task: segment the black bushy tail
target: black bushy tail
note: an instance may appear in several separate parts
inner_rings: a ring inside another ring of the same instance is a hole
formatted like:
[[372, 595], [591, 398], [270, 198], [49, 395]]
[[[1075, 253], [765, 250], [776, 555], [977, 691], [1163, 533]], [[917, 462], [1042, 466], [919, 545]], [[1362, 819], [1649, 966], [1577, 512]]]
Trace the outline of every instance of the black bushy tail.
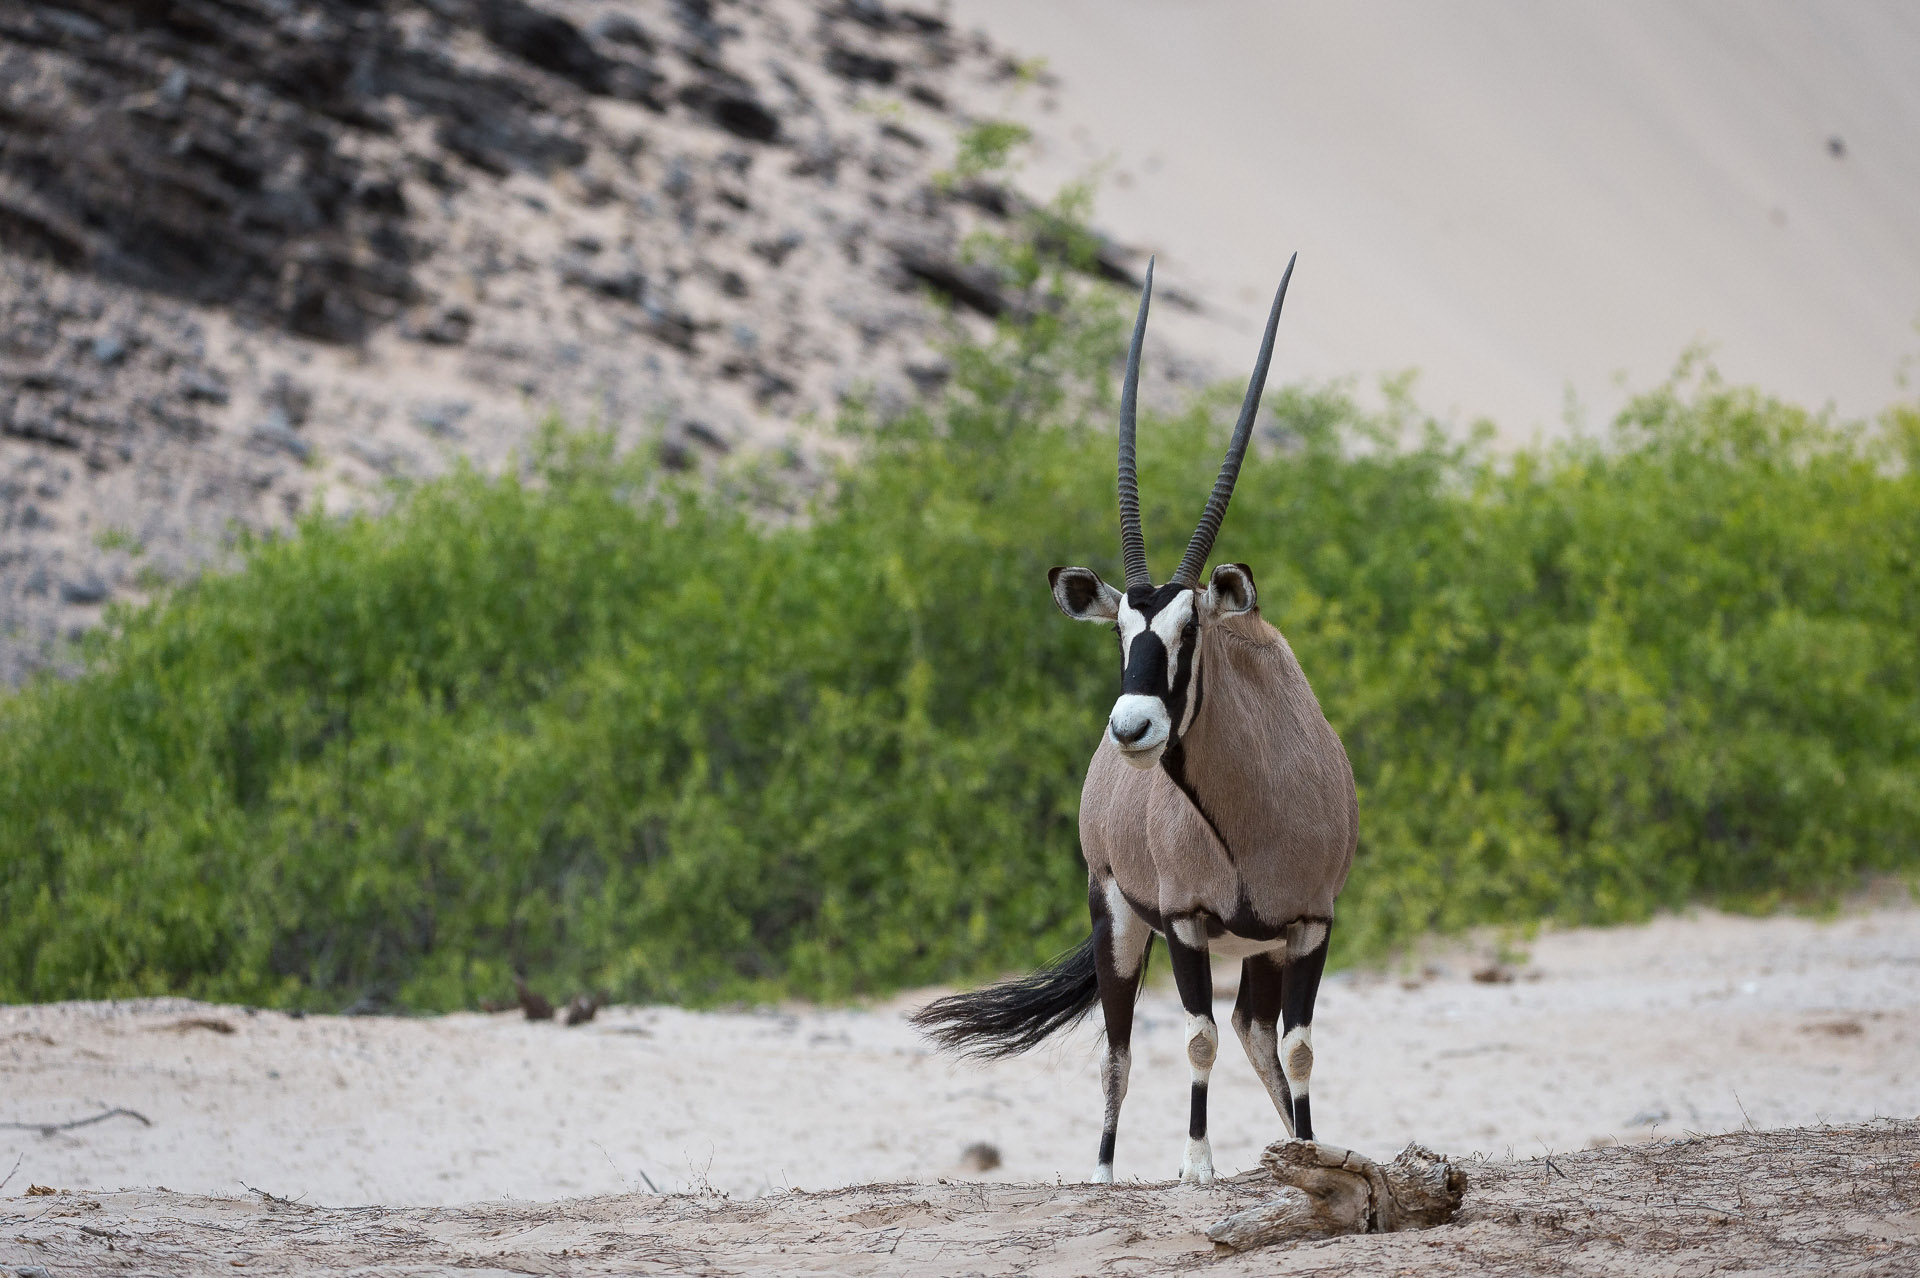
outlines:
[[1094, 940], [1091, 936], [1078, 947], [1035, 972], [969, 992], [952, 995], [934, 1001], [909, 1018], [913, 1024], [943, 1048], [967, 1057], [997, 1059], [1013, 1056], [1030, 1049], [1055, 1032], [1078, 1022], [1098, 1001]]

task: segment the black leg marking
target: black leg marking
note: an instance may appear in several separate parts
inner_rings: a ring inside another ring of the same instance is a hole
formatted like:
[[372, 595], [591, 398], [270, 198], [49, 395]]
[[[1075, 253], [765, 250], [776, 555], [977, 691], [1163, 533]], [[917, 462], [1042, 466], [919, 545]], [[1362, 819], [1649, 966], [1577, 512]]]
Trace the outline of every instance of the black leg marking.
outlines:
[[1294, 1134], [1294, 1101], [1278, 1056], [1279, 1034], [1277, 1027], [1281, 1016], [1284, 964], [1274, 954], [1258, 954], [1243, 960], [1240, 989], [1233, 1014], [1233, 1023], [1253, 1068], [1265, 1087], [1289, 1135]]
[[1186, 1047], [1191, 1070], [1191, 1104], [1188, 1147], [1181, 1171], [1181, 1179], [1205, 1183], [1213, 1179], [1210, 1145], [1207, 1140], [1207, 1084], [1217, 1051], [1218, 1035], [1212, 1017], [1212, 974], [1207, 949], [1190, 945], [1180, 939], [1175, 926], [1171, 926], [1165, 935], [1177, 990], [1188, 1017]]
[[1285, 1032], [1280, 1049], [1280, 1060], [1293, 1097], [1295, 1135], [1302, 1140], [1314, 1139], [1308, 1097], [1308, 1081], [1312, 1068], [1311, 1027], [1314, 1005], [1324, 969], [1330, 933], [1330, 922], [1327, 934], [1313, 950], [1289, 962], [1283, 972], [1282, 1016]]
[[1196, 1082], [1191, 1085], [1189, 1139], [1194, 1140], [1206, 1139], [1207, 1134], [1207, 1102], [1208, 1084]]
[[[1152, 936], [1136, 917], [1115, 918], [1103, 883], [1089, 881], [1089, 905], [1093, 926], [1096, 977], [1107, 1036], [1106, 1054], [1102, 1072], [1104, 1109], [1095, 1181], [1111, 1181], [1119, 1113], [1126, 1094], [1130, 1069], [1130, 1044], [1135, 1004], [1145, 967], [1145, 950]], [[1131, 970], [1122, 970], [1120, 950], [1132, 950], [1131, 936], [1137, 931], [1141, 938]]]

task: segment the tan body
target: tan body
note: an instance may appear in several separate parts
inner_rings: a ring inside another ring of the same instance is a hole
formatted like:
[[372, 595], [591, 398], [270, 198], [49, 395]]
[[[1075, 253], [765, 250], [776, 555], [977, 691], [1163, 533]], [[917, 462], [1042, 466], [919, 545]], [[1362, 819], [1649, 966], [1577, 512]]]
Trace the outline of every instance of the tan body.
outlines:
[[1082, 852], [1096, 884], [1111, 879], [1137, 914], [1160, 932], [1173, 920], [1197, 916], [1211, 938], [1224, 933], [1251, 941], [1277, 940], [1291, 922], [1328, 920], [1351, 866], [1359, 827], [1352, 770], [1339, 738], [1327, 721], [1288, 643], [1255, 609], [1201, 630], [1199, 706], [1181, 739], [1182, 770], [1206, 814], [1202, 815], [1163, 765], [1145, 771], [1129, 765], [1105, 732], [1084, 782], [1079, 820]]

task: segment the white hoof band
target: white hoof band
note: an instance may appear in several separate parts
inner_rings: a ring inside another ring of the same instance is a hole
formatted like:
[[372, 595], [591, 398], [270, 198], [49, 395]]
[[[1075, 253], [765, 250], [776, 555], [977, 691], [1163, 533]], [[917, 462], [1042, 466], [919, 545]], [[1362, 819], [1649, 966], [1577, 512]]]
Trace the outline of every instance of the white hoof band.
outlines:
[[1114, 1176], [1112, 1166], [1108, 1164], [1102, 1164], [1097, 1167], [1091, 1178], [1092, 1183], [1101, 1184], [1113, 1184]]
[[1209, 1140], [1204, 1139], [1194, 1140], [1190, 1138], [1187, 1143], [1179, 1178], [1182, 1183], [1209, 1184], [1215, 1179]]

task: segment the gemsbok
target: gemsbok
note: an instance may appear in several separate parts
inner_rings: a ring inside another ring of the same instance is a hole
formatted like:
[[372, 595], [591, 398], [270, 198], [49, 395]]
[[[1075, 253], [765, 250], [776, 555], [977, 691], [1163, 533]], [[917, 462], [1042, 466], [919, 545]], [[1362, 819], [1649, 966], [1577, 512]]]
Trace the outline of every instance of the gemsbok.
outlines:
[[1111, 624], [1118, 640], [1122, 685], [1084, 782], [1079, 815], [1081, 849], [1089, 871], [1090, 938], [1040, 972], [932, 1002], [913, 1021], [937, 1042], [964, 1055], [997, 1058], [1020, 1053], [1081, 1018], [1098, 999], [1105, 1020], [1104, 1121], [1094, 1181], [1112, 1181], [1117, 1121], [1128, 1086], [1133, 1015], [1152, 935], [1163, 936], [1186, 1019], [1185, 1044], [1191, 1071], [1191, 1119], [1180, 1179], [1205, 1183], [1214, 1177], [1207, 1131], [1207, 1088], [1217, 1051], [1210, 954], [1240, 959], [1243, 969], [1231, 1022], [1290, 1135], [1310, 1140], [1311, 1022], [1338, 894], [1348, 875], [1357, 843], [1357, 801], [1350, 763], [1285, 638], [1259, 615], [1253, 576], [1245, 564], [1219, 564], [1202, 587], [1201, 577], [1233, 492], [1263, 392], [1292, 265], [1290, 261], [1274, 299], [1256, 364], [1224, 462], [1184, 556], [1166, 585], [1151, 582], [1140, 519], [1135, 454], [1135, 416], [1140, 359], [1153, 283], [1149, 262], [1126, 366], [1118, 428], [1118, 496], [1126, 589], [1118, 591], [1087, 567], [1059, 567], [1049, 573], [1054, 601], [1072, 619]]

